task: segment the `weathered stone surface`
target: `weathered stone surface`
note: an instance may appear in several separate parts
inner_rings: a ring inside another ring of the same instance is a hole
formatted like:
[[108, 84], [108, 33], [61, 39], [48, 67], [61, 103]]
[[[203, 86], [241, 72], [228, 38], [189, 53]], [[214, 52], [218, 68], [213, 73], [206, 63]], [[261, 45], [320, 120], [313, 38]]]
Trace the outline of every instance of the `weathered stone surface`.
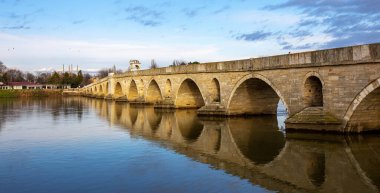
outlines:
[[[379, 105], [377, 101], [380, 96], [378, 91], [380, 83], [380, 44], [371, 44], [349, 47], [309, 52], [289, 54], [276, 56], [232, 61], [187, 65], [129, 72], [122, 74], [109, 76], [83, 88], [82, 92], [87, 95], [104, 97], [110, 95], [114, 98], [126, 98], [128, 102], [141, 103], [152, 103], [161, 108], [201, 108], [198, 113], [225, 115], [256, 114], [275, 114], [278, 102], [282, 100], [288, 112], [290, 117], [308, 107], [318, 106], [323, 107], [323, 112], [327, 112], [339, 121], [340, 125], [331, 130], [342, 132], [356, 132], [374, 130], [380, 130]], [[367, 117], [366, 119], [360, 119], [354, 117]], [[371, 94], [371, 100], [365, 99]], [[353, 115], [355, 121], [350, 121]]]

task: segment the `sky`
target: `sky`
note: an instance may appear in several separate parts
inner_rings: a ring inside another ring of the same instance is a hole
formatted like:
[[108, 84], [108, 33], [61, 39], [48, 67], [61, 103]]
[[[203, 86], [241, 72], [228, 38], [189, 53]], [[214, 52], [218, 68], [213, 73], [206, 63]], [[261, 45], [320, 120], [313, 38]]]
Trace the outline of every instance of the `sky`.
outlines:
[[78, 65], [82, 70], [93, 71], [114, 65], [120, 69], [128, 69], [130, 59], [140, 60], [144, 67], [148, 68], [153, 58], [160, 67], [168, 66], [175, 60], [207, 62], [242, 59], [321, 49], [380, 42], [380, 0], [274, 0], [270, 1], [246, 0], [143, 0], [136, 1], [124, 0], [67, 0], [63, 1], [47, 0], [0, 0], [0, 59], [7, 67], [30, 71], [59, 70], [64, 65]]

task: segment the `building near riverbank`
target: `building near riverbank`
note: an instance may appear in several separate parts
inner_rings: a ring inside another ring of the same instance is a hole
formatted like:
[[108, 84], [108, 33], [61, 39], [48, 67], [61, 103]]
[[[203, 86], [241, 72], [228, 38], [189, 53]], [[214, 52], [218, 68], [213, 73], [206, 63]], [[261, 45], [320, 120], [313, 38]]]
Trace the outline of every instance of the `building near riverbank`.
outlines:
[[13, 90], [32, 89], [68, 89], [72, 87], [69, 85], [64, 85], [46, 84], [41, 84], [30, 82], [12, 82], [4, 83], [0, 82], [0, 90]]

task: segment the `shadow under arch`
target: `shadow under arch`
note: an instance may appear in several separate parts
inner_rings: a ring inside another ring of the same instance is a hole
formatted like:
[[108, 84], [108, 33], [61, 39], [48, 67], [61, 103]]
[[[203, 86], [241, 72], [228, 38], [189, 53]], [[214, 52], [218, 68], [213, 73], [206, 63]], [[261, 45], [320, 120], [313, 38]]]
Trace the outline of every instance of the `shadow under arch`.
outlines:
[[137, 85], [135, 81], [135, 80], [132, 79], [130, 83], [128, 94], [127, 98], [129, 102], [130, 101], [136, 101], [138, 97], [138, 90]]
[[175, 104], [177, 108], [199, 108], [205, 105], [204, 98], [200, 89], [193, 79], [189, 79], [191, 78], [186, 78], [186, 79], [182, 81], [176, 95]]
[[103, 95], [103, 86], [101, 85], [99, 85], [99, 94]]
[[306, 78], [303, 84], [302, 95], [303, 102], [306, 108], [307, 107], [322, 107], [324, 103], [323, 100], [323, 91], [324, 85], [323, 81], [320, 76], [316, 73], [312, 73], [308, 73]]
[[172, 88], [172, 84], [170, 80], [171, 79], [167, 79], [165, 85], [165, 94], [164, 92], [165, 97], [170, 97], [171, 95]]
[[123, 96], [123, 92], [122, 87], [120, 82], [116, 82], [114, 91], [114, 95], [115, 97], [119, 97]]
[[271, 114], [273, 115], [277, 113], [277, 109], [280, 99], [282, 102], [286, 109], [288, 114], [290, 114], [290, 111], [286, 102], [285, 99], [280, 92], [268, 79], [263, 76], [259, 74], [249, 74], [242, 78], [238, 82], [233, 89], [227, 103], [227, 111], [229, 115], [243, 115], [241, 114], [250, 115]]
[[162, 96], [161, 90], [156, 80], [152, 79], [148, 85], [147, 92], [146, 90], [146, 95], [145, 99], [147, 103], [155, 103], [161, 101], [163, 97]]
[[276, 116], [272, 115], [267, 115], [265, 116], [258, 116], [247, 118], [232, 118], [228, 120], [228, 127], [234, 142], [243, 156], [255, 164], [266, 164], [274, 160], [281, 152], [285, 146], [286, 139], [285, 138], [285, 134], [279, 130]]
[[344, 132], [356, 132], [369, 131], [373, 130], [380, 129], [380, 78], [377, 79], [368, 84], [365, 88], [361, 90], [352, 102], [348, 108], [344, 117]]
[[197, 116], [197, 112], [193, 110], [177, 110], [175, 113], [176, 120], [177, 122], [178, 128], [182, 136], [185, 141], [192, 142], [196, 141], [199, 137], [201, 134], [203, 130], [203, 125], [200, 121]]
[[221, 101], [221, 89], [219, 81], [217, 78], [213, 78], [212, 81], [212, 86], [209, 92], [210, 92], [211, 96], [211, 101], [213, 102], [220, 103]]
[[108, 95], [109, 91], [108, 93], [108, 88], [109, 86], [107, 81], [104, 85], [103, 91], [104, 95]]

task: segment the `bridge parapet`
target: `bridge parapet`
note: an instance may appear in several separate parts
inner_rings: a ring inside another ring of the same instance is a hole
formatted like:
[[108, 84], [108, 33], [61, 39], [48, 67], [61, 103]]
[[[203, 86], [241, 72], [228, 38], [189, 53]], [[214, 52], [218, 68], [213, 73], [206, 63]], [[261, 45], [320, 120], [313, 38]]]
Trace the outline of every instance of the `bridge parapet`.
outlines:
[[[380, 122], [377, 118], [380, 114], [380, 103], [378, 99], [380, 91], [380, 43], [290, 54], [241, 60], [185, 65], [129, 72], [106, 77], [87, 86], [82, 89], [86, 96], [119, 100], [137, 103], [149, 103], [161, 108], [198, 108], [198, 114], [227, 116], [236, 115], [251, 115], [276, 114], [280, 99], [287, 110], [289, 117], [288, 125], [299, 125], [295, 129], [301, 129], [326, 130], [326, 124], [333, 126], [332, 131], [349, 132], [359, 132], [380, 129]], [[329, 115], [334, 121], [329, 121], [325, 115]], [[311, 117], [326, 117], [323, 119], [315, 119]], [[347, 125], [351, 127], [347, 130], [343, 130]], [[309, 126], [313, 123], [316, 127]], [[308, 109], [314, 111], [303, 111]]]
[[227, 72], [240, 71], [253, 71], [268, 70], [288, 68], [298, 68], [307, 67], [324, 66], [343, 65], [373, 62], [380, 62], [380, 43], [377, 44], [372, 44], [330, 49], [288, 54], [273, 56], [254, 58], [238, 60], [217, 62], [212, 62], [199, 64], [183, 65], [136, 71], [128, 72], [121, 74], [115, 75], [115, 77], [136, 76], [146, 76], [172, 74], [195, 73]]

